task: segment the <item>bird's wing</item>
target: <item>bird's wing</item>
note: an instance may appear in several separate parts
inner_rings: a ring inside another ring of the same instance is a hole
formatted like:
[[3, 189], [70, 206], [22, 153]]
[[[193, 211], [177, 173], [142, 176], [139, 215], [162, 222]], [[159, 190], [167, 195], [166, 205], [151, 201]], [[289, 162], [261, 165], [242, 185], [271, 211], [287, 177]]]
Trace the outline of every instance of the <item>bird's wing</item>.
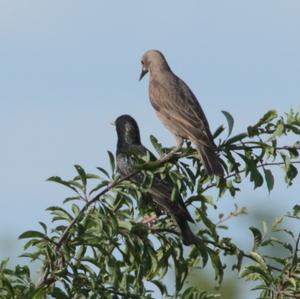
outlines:
[[158, 80], [154, 78], [150, 81], [150, 86], [149, 90], [150, 100], [154, 108], [161, 114], [172, 122], [187, 136], [192, 137], [200, 141], [204, 146], [215, 147], [206, 117], [197, 99], [185, 82], [173, 74], [172, 74]]
[[120, 152], [121, 153], [117, 153], [116, 159], [117, 163], [117, 172], [119, 172], [122, 176], [126, 176], [132, 173], [136, 170], [134, 166], [134, 161], [132, 157], [126, 153]]
[[[171, 215], [180, 217], [182, 219], [194, 222], [185, 205], [181, 197], [179, 197], [177, 202], [171, 200], [172, 188], [172, 182], [169, 180], [162, 180], [157, 176], [155, 175], [153, 183], [151, 187], [148, 191], [151, 196], [153, 200], [162, 210]], [[144, 155], [149, 151], [151, 160], [156, 160], [155, 156], [145, 147], [142, 145], [131, 145], [125, 149], [117, 154], [117, 161], [118, 171], [121, 175], [125, 176], [135, 171], [136, 170], [135, 166], [136, 162], [135, 155]], [[140, 183], [143, 181], [144, 177], [143, 173], [138, 173], [132, 178], [135, 182]]]
[[181, 197], [179, 197], [178, 202], [172, 201], [171, 199], [172, 189], [171, 185], [167, 182], [162, 181], [160, 178], [156, 177], [155, 178], [149, 192], [152, 196], [153, 199], [157, 205], [161, 207], [161, 209], [172, 216], [178, 217], [183, 220], [188, 220], [186, 221], [194, 222], [183, 201]]
[[[178, 202], [171, 201], [172, 187], [172, 181], [166, 177], [163, 181], [159, 177], [155, 176], [152, 186], [148, 193], [152, 194], [155, 198], [153, 199], [159, 203], [157, 204], [162, 203], [161, 208], [166, 212], [178, 213], [181, 218], [189, 221], [194, 222], [186, 207], [182, 198], [179, 194], [178, 198]], [[154, 154], [142, 145], [138, 146], [134, 146], [136, 153], [142, 154], [144, 155], [148, 152], [150, 156], [151, 161], [155, 161], [157, 160]], [[162, 205], [166, 204], [168, 209], [167, 209]]]
[[139, 145], [131, 144], [131, 145], [124, 147], [120, 150], [117, 153], [117, 159], [118, 169], [121, 174], [122, 174], [122, 169], [123, 170], [131, 170], [129, 171], [130, 172], [126, 171], [127, 173], [123, 175], [127, 175], [135, 170], [134, 165], [136, 164], [135, 157], [141, 157], [147, 155], [148, 152], [150, 156], [150, 160], [153, 161], [157, 160], [154, 154], [145, 147], [143, 145]]

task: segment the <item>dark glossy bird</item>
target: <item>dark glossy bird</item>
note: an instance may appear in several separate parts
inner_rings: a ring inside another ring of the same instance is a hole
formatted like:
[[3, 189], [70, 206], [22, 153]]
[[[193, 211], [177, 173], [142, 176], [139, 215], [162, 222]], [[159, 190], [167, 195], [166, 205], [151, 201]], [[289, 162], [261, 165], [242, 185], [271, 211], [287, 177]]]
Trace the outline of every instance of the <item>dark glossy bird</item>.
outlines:
[[[114, 123], [115, 124], [118, 138], [116, 154], [117, 168], [121, 176], [126, 176], [135, 171], [136, 159], [137, 156], [143, 157], [145, 155], [149, 152], [151, 159], [156, 160], [155, 156], [146, 148], [142, 145], [140, 137], [139, 128], [136, 121], [130, 115], [123, 115], [118, 117]], [[196, 244], [200, 242], [200, 239], [193, 234], [187, 222], [194, 222], [183, 202], [182, 198], [179, 198], [177, 202], [171, 200], [172, 186], [171, 182], [162, 180], [157, 175], [154, 179], [153, 183], [148, 192], [154, 204], [171, 217], [175, 223], [179, 233], [182, 237], [183, 243], [186, 245]], [[143, 176], [140, 172], [132, 178], [133, 181], [138, 183], [143, 181]]]
[[149, 50], [142, 56], [142, 71], [140, 81], [147, 72], [150, 72], [149, 91], [150, 101], [162, 123], [175, 135], [177, 145], [171, 154], [180, 149], [182, 146], [184, 139], [190, 140], [196, 147], [206, 171], [210, 175], [224, 176], [224, 172], [217, 154], [217, 148], [215, 144], [205, 115], [197, 99], [187, 84], [173, 73], [162, 53], [156, 50]]

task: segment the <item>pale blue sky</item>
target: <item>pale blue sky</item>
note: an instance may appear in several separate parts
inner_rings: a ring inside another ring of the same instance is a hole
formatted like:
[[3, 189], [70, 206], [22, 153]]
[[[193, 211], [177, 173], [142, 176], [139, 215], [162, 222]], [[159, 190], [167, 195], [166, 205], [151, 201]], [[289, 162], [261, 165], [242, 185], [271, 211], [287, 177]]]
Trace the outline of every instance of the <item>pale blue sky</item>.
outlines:
[[[300, 105], [300, 0], [204, 1], [177, 1], [171, 0], [157, 1], [80, 1], [72, 0], [30, 1], [0, 0], [0, 133], [1, 138], [0, 157], [1, 170], [0, 177], [2, 212], [0, 220], [0, 241], [9, 237], [16, 238], [23, 230], [35, 228], [38, 221], [49, 219], [44, 209], [50, 205], [58, 205], [68, 193], [60, 187], [44, 181], [50, 175], [73, 176], [72, 165], [77, 163], [93, 172], [96, 166], [107, 166], [106, 149], [115, 150], [116, 135], [109, 123], [119, 115], [125, 113], [131, 114], [139, 122], [144, 143], [149, 146], [149, 135], [154, 134], [167, 145], [175, 144], [173, 138], [158, 120], [148, 100], [147, 87], [148, 79], [138, 82], [141, 55], [147, 50], [154, 48], [161, 50], [166, 56], [173, 70], [191, 86], [206, 113], [213, 130], [225, 120], [220, 111], [226, 110], [232, 113], [237, 123], [236, 131], [240, 131], [255, 121], [266, 111], [274, 108], [283, 112]], [[247, 206], [251, 200], [253, 206], [269, 209], [270, 203], [283, 211], [291, 206], [287, 197], [296, 197], [296, 188], [286, 189], [281, 183], [270, 198], [265, 191], [254, 193], [249, 186], [237, 199]], [[0, 249], [0, 257], [4, 256], [3, 245]], [[284, 195], [284, 204], [277, 199]]]

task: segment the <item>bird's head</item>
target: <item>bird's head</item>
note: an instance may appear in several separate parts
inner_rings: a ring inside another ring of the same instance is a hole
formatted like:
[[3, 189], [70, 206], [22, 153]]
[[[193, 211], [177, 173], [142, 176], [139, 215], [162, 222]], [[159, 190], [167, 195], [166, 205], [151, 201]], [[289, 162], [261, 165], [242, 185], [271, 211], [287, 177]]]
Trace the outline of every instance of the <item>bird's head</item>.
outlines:
[[138, 125], [134, 118], [129, 115], [120, 115], [112, 124], [116, 126], [116, 129], [118, 137], [118, 142], [124, 144], [141, 144], [139, 129]]
[[164, 56], [160, 51], [156, 50], [148, 50], [143, 56], [141, 60], [142, 67], [142, 71], [139, 80], [141, 80], [150, 70], [150, 74], [153, 70], [161, 70], [165, 69], [170, 70], [170, 69], [166, 60]]

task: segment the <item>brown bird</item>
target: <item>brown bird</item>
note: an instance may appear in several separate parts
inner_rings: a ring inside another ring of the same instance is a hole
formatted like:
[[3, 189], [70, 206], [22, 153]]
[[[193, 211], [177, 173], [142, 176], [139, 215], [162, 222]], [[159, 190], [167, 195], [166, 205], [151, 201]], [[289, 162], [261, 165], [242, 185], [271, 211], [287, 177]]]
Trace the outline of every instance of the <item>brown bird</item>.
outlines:
[[190, 140], [196, 147], [206, 171], [210, 175], [224, 176], [224, 172], [217, 154], [217, 149], [210, 131], [208, 122], [204, 113], [197, 99], [187, 84], [173, 73], [162, 53], [157, 50], [149, 50], [143, 56], [141, 61], [142, 65], [142, 71], [140, 77], [140, 81], [146, 73], [150, 72], [149, 93], [150, 101], [162, 123], [175, 135], [177, 146], [169, 153], [168, 157], [181, 148], [183, 144], [184, 139]]

